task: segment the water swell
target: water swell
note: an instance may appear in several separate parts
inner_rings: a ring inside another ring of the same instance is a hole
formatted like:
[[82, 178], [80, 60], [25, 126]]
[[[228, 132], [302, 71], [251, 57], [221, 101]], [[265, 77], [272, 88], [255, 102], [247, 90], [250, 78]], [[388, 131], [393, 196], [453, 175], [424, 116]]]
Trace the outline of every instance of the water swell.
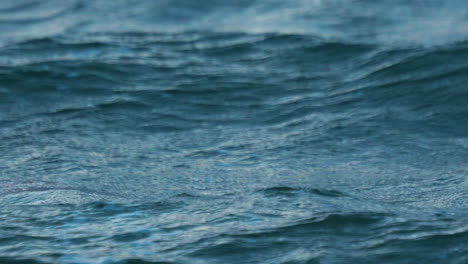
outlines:
[[[400, 260], [400, 247], [411, 247], [413, 251], [404, 253], [405, 258], [421, 257], [421, 253], [425, 252], [423, 259], [432, 259], [441, 260], [448, 257], [456, 263], [463, 263], [466, 253], [461, 242], [467, 238], [466, 222], [458, 220], [453, 213], [440, 213], [434, 216], [425, 211], [411, 212], [406, 209], [389, 211], [386, 209], [363, 211], [357, 208], [353, 211], [321, 211], [320, 207], [307, 206], [307, 211], [300, 212], [300, 207], [291, 212], [292, 207], [286, 212], [274, 204], [278, 202], [285, 204], [290, 201], [272, 200], [272, 196], [256, 198], [257, 205], [253, 208], [250, 202], [237, 196], [232, 197], [232, 201], [223, 201], [227, 196], [215, 197], [219, 204], [208, 212], [199, 211], [205, 203], [209, 203], [212, 198], [206, 199], [202, 196], [184, 196], [176, 195], [156, 203], [136, 204], [95, 203], [79, 205], [62, 205], [52, 213], [57, 216], [52, 220], [50, 211], [48, 214], [35, 212], [36, 220], [28, 223], [35, 225], [56, 226], [55, 233], [48, 229], [44, 230], [39, 238], [33, 231], [17, 230], [14, 226], [21, 226], [21, 222], [8, 222], [7, 234], [12, 234], [3, 238], [11, 243], [12, 239], [26, 239], [13, 235], [17, 232], [26, 232], [29, 239], [47, 242], [56, 239], [63, 240], [64, 244], [54, 256], [42, 256], [39, 260], [49, 264], [55, 259], [67, 262], [73, 262], [81, 245], [92, 244], [102, 240], [116, 246], [129, 243], [135, 246], [134, 254], [138, 255], [139, 250], [151, 249], [154, 253], [143, 258], [136, 258], [131, 254], [120, 255], [121, 258], [106, 258], [109, 263], [129, 263], [130, 259], [137, 259], [141, 261], [158, 259], [171, 260], [175, 262], [198, 261], [220, 261], [234, 262], [243, 259], [249, 261], [262, 261], [266, 258], [273, 259], [278, 263], [288, 263], [292, 261], [343, 261], [347, 259], [378, 261]], [[129, 225], [134, 222], [143, 224], [137, 229], [131, 230], [122, 228], [118, 226], [103, 237], [88, 227], [97, 225], [104, 226], [114, 222]], [[427, 249], [435, 245], [444, 250], [445, 254], [428, 253]], [[299, 197], [290, 197], [296, 203], [309, 203], [313, 201]], [[99, 254], [100, 246], [88, 251], [90, 257]], [[188, 214], [198, 215], [197, 224]], [[8, 216], [12, 217], [21, 211], [10, 212]], [[23, 216], [28, 210], [34, 207], [24, 207]], [[174, 223], [172, 214], [176, 214], [178, 221]]]
[[[321, 1], [311, 1], [295, 0], [288, 6], [276, 0], [238, 2], [234, 4], [223, 1], [204, 1], [196, 5], [189, 1], [161, 1], [153, 3], [147, 3], [143, 1], [116, 1], [112, 3], [100, 3], [84, 0], [62, 2], [56, 1], [41, 3], [34, 1], [21, 1], [15, 5], [4, 3], [0, 6], [0, 18], [4, 21], [3, 26], [6, 30], [5, 38], [11, 37], [7, 42], [30, 39], [31, 35], [37, 37], [51, 36], [66, 33], [83, 33], [135, 31], [152, 32], [178, 32], [190, 30], [214, 30], [220, 32], [276, 33], [317, 35], [327, 39], [332, 39], [387, 43], [434, 45], [466, 40], [467, 28], [466, 9], [458, 0], [448, 3], [439, 0], [422, 3], [409, 3], [390, 1], [380, 1], [376, 2], [347, 0]], [[13, 29], [16, 27], [23, 29], [23, 33]], [[89, 18], [89, 12], [97, 15]], [[39, 32], [40, 28], [48, 28]], [[119, 27], [115, 26], [117, 20]]]
[[467, 103], [468, 50], [466, 9], [461, 1], [444, 2], [437, 0], [423, 2], [349, 0], [315, 1], [295, 0], [287, 4], [276, 0], [230, 2], [224, 1], [128, 1], [99, 2], [86, 0], [0, 2], [0, 205], [0, 263], [200, 263], [408, 263], [411, 259], [437, 263], [466, 263], [467, 217]]
[[[424, 119], [444, 112], [438, 108], [450, 105], [454, 115], [463, 118], [465, 110], [461, 99], [465, 96], [463, 89], [459, 88], [464, 83], [466, 67], [463, 52], [465, 48], [463, 43], [447, 48], [436, 49], [418, 55], [418, 51], [396, 51], [402, 59], [390, 65], [381, 65], [382, 52], [375, 52], [375, 48], [341, 44], [340, 53], [335, 52], [336, 43], [325, 43], [309, 48], [310, 44], [303, 39], [304, 48], [289, 51], [278, 45], [272, 39], [274, 47], [269, 52], [278, 53], [281, 57], [271, 56], [260, 61], [255, 60], [237, 61], [225, 56], [230, 51], [224, 50], [222, 56], [216, 56], [213, 63], [206, 65], [191, 64], [187, 62], [186, 66], [165, 64], [155, 68], [142, 62], [120, 64], [116, 64], [115, 58], [110, 58], [109, 63], [105, 63], [105, 54], [98, 64], [94, 55], [91, 63], [82, 61], [85, 57], [78, 52], [79, 61], [67, 56], [57, 62], [37, 61], [31, 65], [19, 67], [16, 62], [3, 67], [1, 83], [7, 98], [23, 90], [23, 100], [34, 94], [57, 101], [55, 95], [66, 93], [80, 95], [85, 98], [91, 95], [104, 97], [98, 104], [109, 104], [105, 97], [112, 94], [115, 101], [129, 101], [125, 97], [133, 99], [137, 105], [139, 100], [143, 105], [156, 103], [161, 100], [171, 100], [174, 104], [175, 116], [179, 115], [176, 108], [186, 111], [191, 108], [199, 110], [203, 113], [222, 111], [226, 112], [223, 120], [229, 119], [230, 112], [237, 114], [257, 112], [257, 117], [268, 124], [275, 124], [279, 119], [283, 123], [288, 123], [302, 114], [304, 119], [316, 112], [336, 112], [350, 107], [371, 109], [386, 104], [387, 116], [393, 107], [398, 113], [402, 107], [409, 106], [404, 112], [406, 117], [414, 115]], [[137, 85], [145, 87], [148, 81], [145, 73], [154, 71], [164, 73], [157, 79], [152, 76], [153, 86], [133, 91], [127, 89], [116, 95], [114, 89]], [[282, 63], [283, 78], [275, 77], [267, 79], [261, 68], [276, 64], [279, 59]], [[224, 71], [224, 67], [236, 68], [236, 64], [257, 73], [254, 80], [244, 72]], [[246, 53], [256, 53], [260, 46], [272, 42], [267, 39], [259, 42], [245, 44], [257, 48]], [[182, 81], [169, 89], [165, 83], [173, 77]], [[318, 84], [329, 83], [339, 69], [341, 76], [333, 82], [330, 87]], [[85, 50], [94, 49], [97, 45], [91, 42], [90, 44], [80, 44]], [[302, 88], [295, 89], [291, 80], [299, 78]], [[310, 64], [319, 67], [313, 72], [302, 71]], [[239, 47], [228, 45], [229, 49], [239, 57]], [[200, 116], [194, 120], [204, 120], [209, 116]], [[360, 66], [361, 58], [366, 60], [364, 67]], [[451, 65], [443, 66], [443, 61], [451, 61]], [[197, 71], [204, 71], [204, 77], [198, 76]], [[361, 72], [359, 77], [352, 77], [356, 71]], [[139, 58], [145, 62], [153, 56]], [[93, 83], [90, 87], [76, 84]], [[72, 54], [76, 47], [67, 47]], [[203, 53], [197, 57], [214, 56]], [[323, 70], [319, 68], [324, 62], [327, 66]], [[426, 69], [419, 69], [417, 65], [425, 65]], [[212, 67], [217, 66], [217, 70], [210, 73]], [[138, 54], [134, 54], [133, 60], [139, 59]], [[221, 79], [218, 74], [227, 74]], [[451, 119], [441, 115], [440, 119]], [[79, 62], [79, 68], [73, 65]], [[354, 65], [350, 68], [348, 61]], [[413, 87], [409, 92], [407, 86]], [[420, 100], [421, 96], [428, 100]], [[32, 85], [38, 82], [42, 85]], [[245, 116], [244, 122], [249, 121]]]

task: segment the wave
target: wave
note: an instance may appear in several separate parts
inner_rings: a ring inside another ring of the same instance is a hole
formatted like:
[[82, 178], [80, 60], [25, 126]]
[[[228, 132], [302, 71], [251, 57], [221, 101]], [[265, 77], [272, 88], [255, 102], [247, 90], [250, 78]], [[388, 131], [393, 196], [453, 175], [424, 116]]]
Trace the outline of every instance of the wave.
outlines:
[[[216, 196], [196, 195], [174, 195], [156, 202], [113, 203], [109, 202], [97, 202], [81, 204], [60, 204], [56, 206], [47, 205], [50, 211], [41, 213], [37, 207], [21, 205], [22, 210], [11, 210], [6, 216], [19, 221], [7, 221], [3, 226], [7, 232], [0, 242], [26, 241], [54, 246], [54, 255], [38, 255], [32, 259], [45, 263], [61, 262], [72, 263], [79, 261], [86, 263], [94, 263], [102, 250], [102, 241], [114, 248], [121, 248], [125, 245], [132, 245], [132, 253], [115, 254], [114, 250], [105, 249], [113, 255], [104, 259], [110, 263], [121, 263], [165, 261], [180, 263], [191, 261], [216, 262], [235, 262], [241, 259], [254, 262], [267, 258], [279, 263], [289, 263], [293, 261], [316, 261], [349, 259], [403, 263], [409, 258], [440, 259], [449, 257], [455, 263], [463, 263], [466, 252], [463, 247], [463, 242], [467, 237], [466, 221], [455, 211], [434, 213], [421, 208], [417, 210], [399, 207], [377, 209], [368, 201], [364, 201], [364, 206], [355, 205], [340, 208], [341, 197], [330, 198], [336, 200], [334, 209], [320, 200], [306, 199], [298, 195], [285, 200], [283, 195], [263, 197], [257, 191], [247, 195]], [[5, 261], [23, 261], [18, 258], [7, 258], [16, 254], [17, 250], [23, 249], [22, 256], [32, 254], [23, 246], [19, 245], [11, 251], [11, 255], [4, 256]], [[39, 234], [21, 228], [23, 221], [29, 221], [29, 226], [48, 226]], [[91, 246], [85, 259], [79, 254], [81, 247]], [[434, 245], [445, 252], [444, 256], [430, 250]], [[36, 220], [30, 221], [23, 217], [34, 214]], [[287, 208], [278, 206], [290, 204]], [[315, 203], [323, 206], [311, 206]], [[24, 235], [18, 236], [18, 231]], [[107, 228], [105, 233], [102, 228]]]
[[193, 1], [87, 0], [59, 1], [18, 0], [0, 2], [0, 192], [0, 263], [275, 263], [407, 263], [409, 259], [440, 263], [466, 263], [467, 218], [466, 211], [468, 128], [467, 81], [468, 63], [467, 19], [464, 1], [444, 2], [440, 0], [417, 2], [382, 0], [279, 1], [275, 0], [229, 2], [220, 0]]
[[[145, 35], [128, 41], [125, 35], [117, 35], [117, 44], [95, 41], [72, 43], [68, 40], [48, 39], [15, 45], [3, 53], [0, 71], [0, 84], [3, 102], [34, 101], [49, 101], [47, 109], [42, 113], [60, 113], [72, 109], [86, 111], [91, 107], [98, 113], [115, 112], [128, 110], [146, 113], [149, 123], [153, 114], [170, 117], [175, 117], [196, 124], [248, 124], [253, 123], [278, 126], [288, 126], [302, 122], [317, 114], [328, 115], [335, 119], [346, 118], [339, 113], [355, 113], [353, 117], [364, 118], [364, 122], [386, 122], [389, 118], [436, 123], [455, 119], [463, 122], [467, 110], [462, 98], [467, 96], [463, 85], [466, 80], [466, 42], [428, 49], [396, 49], [370, 45], [361, 45], [331, 42], [297, 35], [263, 35], [186, 33], [197, 37], [192, 42], [171, 40], [171, 45], [161, 50], [161, 43], [152, 37], [163, 39], [172, 35]], [[44, 54], [44, 47], [51, 47], [56, 55]], [[82, 98], [88, 102], [83, 106], [76, 98]], [[282, 45], [286, 42], [294, 43], [291, 47]], [[164, 106], [171, 101], [171, 107]]]
[[[226, 1], [204, 1], [196, 5], [189, 1], [182, 0], [151, 3], [144, 1], [135, 1], [123, 0], [110, 3], [99, 3], [85, 0], [67, 1], [51, 1], [43, 3], [35, 1], [20, 1], [15, 4], [3, 3], [0, 7], [0, 19], [3, 23], [4, 33], [0, 42], [5, 43], [40, 37], [47, 37], [65, 34], [77, 34], [103, 32], [178, 32], [198, 30], [213, 30], [219, 32], [270, 33], [315, 35], [330, 40], [393, 44], [398, 45], [416, 44], [426, 46], [446, 44], [466, 40], [468, 21], [462, 1], [450, 1], [433, 0], [427, 3], [408, 3], [400, 1], [357, 1], [349, 0], [313, 1], [295, 0], [287, 5], [277, 0], [257, 1], [239, 1], [234, 4]], [[23, 30], [15, 30], [16, 26]], [[115, 26], [117, 20], [120, 26]]]

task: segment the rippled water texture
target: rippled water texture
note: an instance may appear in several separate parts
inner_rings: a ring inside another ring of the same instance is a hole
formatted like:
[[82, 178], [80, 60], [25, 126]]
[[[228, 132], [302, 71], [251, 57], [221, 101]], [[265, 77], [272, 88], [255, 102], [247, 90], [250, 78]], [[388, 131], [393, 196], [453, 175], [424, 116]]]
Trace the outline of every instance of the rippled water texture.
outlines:
[[128, 0], [100, 1], [77, 0], [57, 1], [16, 0], [0, 2], [0, 263], [192, 263], [444, 263], [468, 264], [468, 7], [466, 1], [332, 0], [253, 1], [191, 0], [132, 1]]

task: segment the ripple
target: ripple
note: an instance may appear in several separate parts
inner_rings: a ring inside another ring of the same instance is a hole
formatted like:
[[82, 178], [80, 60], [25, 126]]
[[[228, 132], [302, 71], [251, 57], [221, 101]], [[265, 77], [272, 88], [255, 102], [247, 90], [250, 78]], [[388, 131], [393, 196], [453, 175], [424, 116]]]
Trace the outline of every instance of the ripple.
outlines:
[[467, 73], [466, 12], [462, 1], [419, 3], [386, 0], [372, 1], [316, 1], [294, 0], [288, 5], [276, 0], [252, 1], [156, 1], [126, 0], [107, 1], [67, 0], [0, 2], [0, 202], [0, 262], [13, 263], [404, 263], [411, 259], [435, 263], [466, 263], [467, 217], [467, 144]]

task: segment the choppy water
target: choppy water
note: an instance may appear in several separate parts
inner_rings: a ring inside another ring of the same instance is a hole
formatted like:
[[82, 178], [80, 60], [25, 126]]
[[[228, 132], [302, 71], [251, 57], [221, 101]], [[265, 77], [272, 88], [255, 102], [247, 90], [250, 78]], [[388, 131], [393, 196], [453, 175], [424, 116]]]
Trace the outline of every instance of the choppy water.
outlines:
[[468, 263], [468, 7], [466, 1], [328, 0], [257, 1], [187, 0], [142, 1], [132, 0], [98, 1], [83, 0], [53, 1], [20, 0], [0, 2], [0, 263], [381, 263]]

